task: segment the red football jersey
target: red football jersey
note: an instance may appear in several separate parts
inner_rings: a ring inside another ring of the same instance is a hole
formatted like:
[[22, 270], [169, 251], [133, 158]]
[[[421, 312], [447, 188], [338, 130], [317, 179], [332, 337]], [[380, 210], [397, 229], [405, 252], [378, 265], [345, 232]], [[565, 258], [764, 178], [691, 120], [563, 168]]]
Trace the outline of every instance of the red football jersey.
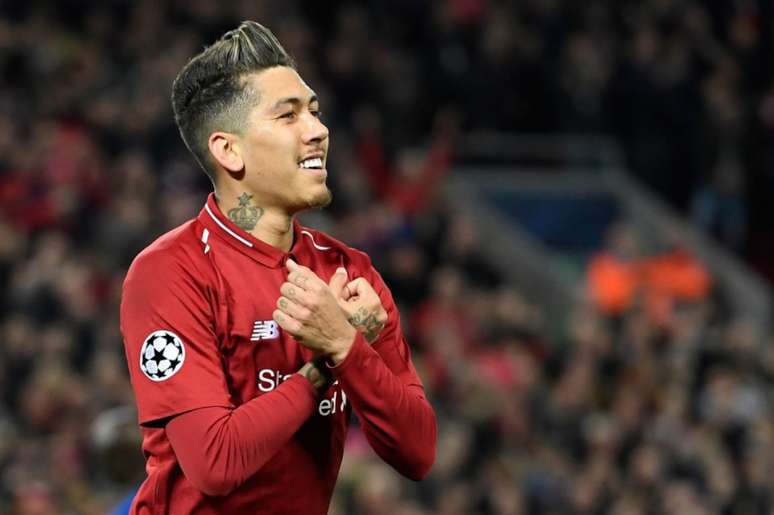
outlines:
[[[434, 458], [435, 419], [413, 365], [400, 329], [399, 315], [389, 291], [366, 255], [332, 238], [294, 222], [294, 244], [287, 254], [251, 236], [222, 216], [212, 193], [198, 217], [162, 236], [137, 256], [126, 275], [121, 306], [121, 328], [141, 425], [148, 478], [141, 486], [130, 512], [140, 514], [281, 513], [326, 514], [335, 483], [351, 411], [354, 407], [372, 446], [382, 458], [410, 478], [422, 478]], [[270, 395], [287, 380], [283, 393], [310, 407], [309, 419], [257, 472], [226, 496], [208, 496], [196, 489], [184, 475], [162, 425], [168, 418], [202, 407], [222, 407], [233, 409], [259, 396]], [[345, 266], [350, 280], [362, 276], [376, 289], [388, 314], [388, 321], [377, 341], [369, 347], [360, 336], [345, 360], [333, 369], [337, 382], [319, 399], [311, 384], [294, 373], [314, 356], [273, 322], [272, 313], [287, 275], [285, 263], [288, 258], [309, 267], [326, 283], [338, 267]]]

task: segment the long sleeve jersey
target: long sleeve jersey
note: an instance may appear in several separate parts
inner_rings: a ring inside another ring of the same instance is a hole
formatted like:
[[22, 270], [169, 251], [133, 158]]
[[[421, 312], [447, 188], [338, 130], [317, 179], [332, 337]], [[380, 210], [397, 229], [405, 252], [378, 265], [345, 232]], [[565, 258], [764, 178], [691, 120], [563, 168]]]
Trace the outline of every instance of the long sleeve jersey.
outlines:
[[[378, 455], [406, 477], [421, 479], [434, 461], [436, 433], [435, 416], [411, 361], [409, 349], [401, 332], [399, 314], [391, 294], [367, 256], [326, 235], [294, 223], [294, 244], [288, 253], [272, 247], [238, 228], [221, 214], [212, 194], [198, 217], [162, 236], [137, 256], [125, 279], [121, 308], [121, 325], [130, 375], [137, 402], [148, 476], [134, 500], [132, 514], [294, 513], [326, 514], [341, 461], [351, 411], [356, 411], [368, 440]], [[376, 290], [388, 314], [387, 324], [372, 346], [359, 333], [346, 359], [331, 369], [336, 381], [325, 393], [318, 393], [306, 379], [294, 373], [314, 356], [271, 320], [280, 289], [287, 276], [285, 264], [288, 257], [308, 267], [327, 282], [338, 267], [344, 266], [350, 279], [363, 276]]]

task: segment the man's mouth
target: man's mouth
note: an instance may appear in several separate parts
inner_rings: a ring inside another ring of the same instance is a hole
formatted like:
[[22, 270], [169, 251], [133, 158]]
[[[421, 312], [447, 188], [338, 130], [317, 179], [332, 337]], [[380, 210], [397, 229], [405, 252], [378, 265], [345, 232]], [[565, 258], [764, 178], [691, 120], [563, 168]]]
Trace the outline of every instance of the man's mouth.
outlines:
[[322, 169], [323, 164], [321, 157], [314, 157], [316, 158], [311, 158], [301, 161], [299, 165], [300, 168], [309, 169]]

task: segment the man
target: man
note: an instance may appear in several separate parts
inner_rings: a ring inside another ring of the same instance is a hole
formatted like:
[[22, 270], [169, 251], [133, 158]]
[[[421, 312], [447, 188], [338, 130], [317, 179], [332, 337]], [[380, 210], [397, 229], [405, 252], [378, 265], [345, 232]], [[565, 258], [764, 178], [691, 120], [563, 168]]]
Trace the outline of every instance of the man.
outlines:
[[435, 457], [436, 421], [413, 366], [400, 327], [399, 315], [390, 293], [367, 256], [323, 234], [301, 226], [293, 217], [302, 210], [328, 205], [332, 197], [326, 185], [327, 129], [320, 121], [319, 99], [297, 74], [294, 63], [270, 31], [256, 22], [244, 22], [190, 61], [173, 82], [173, 111], [183, 139], [215, 186], [198, 217], [162, 236], [137, 256], [126, 277], [121, 308], [121, 325], [144, 438], [147, 477], [134, 500], [131, 514], [214, 513], [326, 514], [341, 460], [349, 416], [354, 410], [372, 447], [380, 457], [404, 475], [417, 481], [426, 475]]

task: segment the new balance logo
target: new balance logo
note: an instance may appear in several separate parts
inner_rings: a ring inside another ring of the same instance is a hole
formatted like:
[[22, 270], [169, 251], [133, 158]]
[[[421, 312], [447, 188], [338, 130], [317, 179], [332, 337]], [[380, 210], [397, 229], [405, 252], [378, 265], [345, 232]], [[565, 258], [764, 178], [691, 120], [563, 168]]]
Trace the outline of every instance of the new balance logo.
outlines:
[[251, 337], [251, 341], [258, 341], [277, 338], [279, 337], [279, 329], [277, 323], [271, 319], [267, 321], [255, 321]]

